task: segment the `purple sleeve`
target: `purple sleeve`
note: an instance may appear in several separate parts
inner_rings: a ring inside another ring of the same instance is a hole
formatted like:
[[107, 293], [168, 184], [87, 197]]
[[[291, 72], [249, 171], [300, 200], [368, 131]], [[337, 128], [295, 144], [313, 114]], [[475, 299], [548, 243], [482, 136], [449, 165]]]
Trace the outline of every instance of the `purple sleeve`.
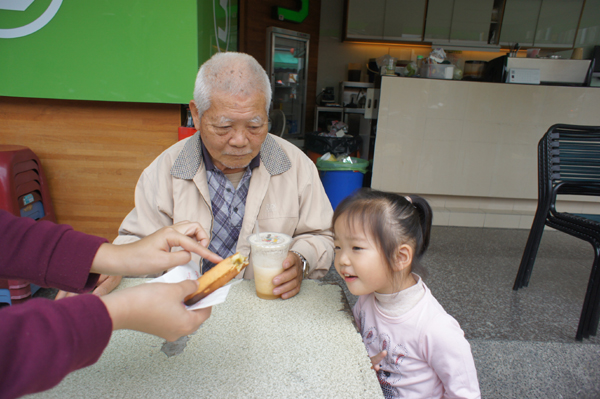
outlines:
[[18, 218], [5, 211], [0, 210], [0, 278], [25, 280], [44, 287], [53, 287], [72, 292], [88, 292], [93, 288], [98, 279], [98, 275], [89, 273], [94, 258], [99, 246], [108, 240], [75, 231], [68, 225], [59, 225], [45, 221], [36, 222], [29, 218]]
[[[11, 398], [47, 389], [59, 383], [68, 373], [96, 362], [109, 341], [112, 330], [112, 322], [106, 308], [100, 298], [92, 295], [82, 295], [55, 301], [43, 299], [30, 299], [26, 303], [0, 309], [0, 398]], [[98, 275], [89, 273], [96, 252], [105, 239], [76, 232], [69, 226], [44, 221], [36, 222], [29, 218], [19, 218], [0, 209], [0, 278], [25, 280], [41, 286], [50, 286], [73, 292], [86, 292], [93, 288], [98, 279]]]
[[87, 294], [54, 301], [38, 298], [29, 300], [25, 303], [5, 308], [0, 313], [0, 398], [12, 398], [45, 390], [57, 385], [68, 373], [95, 363], [109, 342], [112, 330], [112, 322], [105, 306], [99, 297]]

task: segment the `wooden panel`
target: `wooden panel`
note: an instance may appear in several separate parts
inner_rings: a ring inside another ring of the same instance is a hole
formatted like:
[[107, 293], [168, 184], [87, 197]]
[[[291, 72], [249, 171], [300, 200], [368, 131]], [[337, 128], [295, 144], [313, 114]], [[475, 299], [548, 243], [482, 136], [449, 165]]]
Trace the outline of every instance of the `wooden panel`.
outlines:
[[262, 66], [266, 68], [267, 51], [266, 44], [268, 27], [273, 26], [310, 34], [309, 59], [305, 126], [309, 127], [314, 125], [314, 111], [317, 92], [316, 84], [317, 76], [320, 18], [321, 0], [313, 0], [309, 1], [309, 12], [307, 17], [301, 24], [277, 20], [272, 17], [272, 7], [277, 6], [297, 10], [301, 2], [293, 0], [270, 0], [258, 1], [240, 0], [239, 29], [239, 51], [247, 53], [255, 57]]
[[177, 129], [180, 124], [180, 106], [173, 104], [147, 104], [56, 100], [0, 97], [0, 144], [24, 145], [32, 149], [40, 159], [50, 187], [51, 197], [58, 222], [71, 225], [77, 230], [104, 237], [111, 241], [117, 236], [118, 226], [134, 205], [134, 187], [142, 171], [163, 151], [177, 141]]

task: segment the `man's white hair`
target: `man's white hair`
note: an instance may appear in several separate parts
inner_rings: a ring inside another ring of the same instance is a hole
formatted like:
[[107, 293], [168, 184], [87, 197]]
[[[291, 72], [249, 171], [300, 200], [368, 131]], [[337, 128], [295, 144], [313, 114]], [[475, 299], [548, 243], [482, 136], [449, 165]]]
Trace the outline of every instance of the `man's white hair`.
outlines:
[[261, 93], [264, 95], [266, 111], [268, 116], [271, 99], [271, 87], [269, 78], [263, 67], [249, 54], [234, 52], [220, 52], [215, 54], [201, 66], [196, 79], [194, 93], [194, 99], [198, 112], [198, 117], [201, 118], [204, 112], [211, 107], [211, 93], [218, 92], [234, 95]]

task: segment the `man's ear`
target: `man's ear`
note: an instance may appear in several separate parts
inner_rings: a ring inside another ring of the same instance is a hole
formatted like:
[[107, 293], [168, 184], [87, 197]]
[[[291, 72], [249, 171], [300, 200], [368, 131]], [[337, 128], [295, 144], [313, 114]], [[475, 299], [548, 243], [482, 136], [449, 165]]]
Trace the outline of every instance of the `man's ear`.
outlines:
[[200, 118], [199, 116], [197, 107], [194, 100], [191, 100], [189, 104], [190, 111], [193, 119], [195, 128], [199, 131], [200, 129]]
[[396, 259], [394, 267], [394, 271], [400, 271], [405, 269], [412, 264], [413, 254], [413, 249], [409, 244], [400, 245], [396, 251]]

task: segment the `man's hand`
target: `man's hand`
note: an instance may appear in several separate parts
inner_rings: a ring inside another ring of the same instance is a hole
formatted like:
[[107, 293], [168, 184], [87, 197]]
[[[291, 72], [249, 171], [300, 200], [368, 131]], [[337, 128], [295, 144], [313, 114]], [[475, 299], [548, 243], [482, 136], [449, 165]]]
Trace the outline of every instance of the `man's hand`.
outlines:
[[[114, 290], [120, 283], [122, 278], [121, 276], [110, 276], [102, 274], [99, 278], [96, 286], [92, 292], [93, 295], [102, 296], [107, 294]], [[55, 300], [61, 299], [67, 297], [71, 297], [79, 294], [64, 291], [60, 290], [55, 297]]]
[[101, 297], [107, 308], [113, 323], [113, 330], [124, 329], [134, 330], [152, 334], [170, 341], [174, 341], [183, 336], [193, 333], [211, 315], [211, 307], [192, 311], [185, 309], [183, 301], [186, 296], [196, 291], [198, 284], [196, 280], [186, 280], [179, 283], [170, 284], [166, 283], [150, 283], [124, 289]]
[[380, 362], [387, 356], [387, 352], [388, 351], [384, 350], [370, 358], [372, 365], [372, 369], [374, 369], [377, 373], [380, 369]]
[[288, 299], [294, 296], [299, 292], [303, 277], [302, 262], [298, 255], [290, 251], [283, 262], [284, 272], [274, 277], [273, 282], [275, 286], [273, 293], [275, 295], [281, 294], [281, 299]]

